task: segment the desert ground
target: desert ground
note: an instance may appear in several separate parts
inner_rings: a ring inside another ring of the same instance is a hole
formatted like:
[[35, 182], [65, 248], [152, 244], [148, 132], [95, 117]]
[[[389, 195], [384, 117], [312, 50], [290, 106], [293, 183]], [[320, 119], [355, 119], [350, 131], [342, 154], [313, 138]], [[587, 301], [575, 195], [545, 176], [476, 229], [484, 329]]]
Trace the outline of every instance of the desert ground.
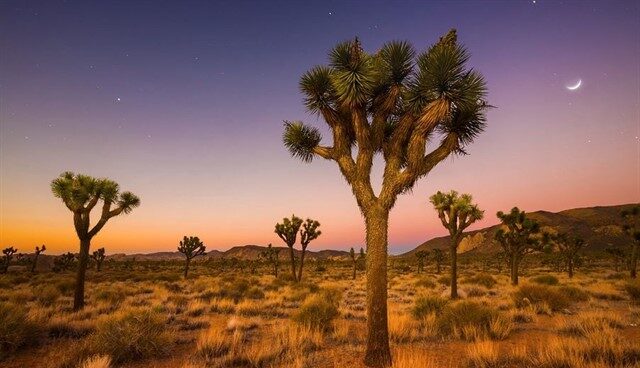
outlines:
[[[352, 263], [345, 261], [318, 261], [307, 263], [301, 283], [292, 281], [287, 263], [280, 263], [278, 279], [272, 275], [273, 267], [253, 261], [202, 260], [193, 263], [187, 280], [182, 275], [183, 264], [177, 261], [107, 262], [101, 271], [90, 270], [87, 281], [87, 306], [80, 312], [72, 312], [73, 271], [31, 273], [15, 266], [1, 278], [0, 305], [1, 367], [11, 368], [26, 367], [185, 367], [361, 367], [366, 335], [365, 324], [365, 274], [358, 268], [356, 279], [352, 279]], [[427, 264], [423, 272], [417, 273], [414, 259], [392, 259], [389, 264], [389, 321], [394, 367], [640, 367], [640, 281], [627, 279], [627, 273], [615, 271], [613, 264], [602, 258], [587, 259], [571, 280], [532, 255], [524, 264], [519, 286], [510, 286], [507, 268], [492, 260], [463, 256], [459, 263], [460, 299], [451, 301], [448, 297], [448, 267], [436, 275], [435, 264]]]

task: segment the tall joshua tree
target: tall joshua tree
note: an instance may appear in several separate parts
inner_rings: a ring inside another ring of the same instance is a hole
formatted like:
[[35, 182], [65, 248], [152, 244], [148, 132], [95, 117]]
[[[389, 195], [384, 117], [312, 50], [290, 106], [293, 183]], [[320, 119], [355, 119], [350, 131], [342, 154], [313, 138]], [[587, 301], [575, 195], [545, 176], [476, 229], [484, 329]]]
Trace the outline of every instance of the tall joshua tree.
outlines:
[[96, 263], [96, 269], [99, 273], [101, 270], [102, 264], [106, 257], [105, 250], [105, 248], [99, 248], [99, 249], [93, 252], [91, 256], [91, 257]]
[[638, 258], [640, 254], [640, 205], [636, 205], [631, 209], [622, 211], [621, 215], [624, 221], [623, 229], [632, 239], [632, 245], [630, 257], [630, 277], [635, 279], [637, 276], [637, 268]]
[[177, 250], [185, 256], [185, 261], [184, 278], [188, 278], [188, 273], [191, 260], [197, 256], [205, 254], [206, 248], [202, 241], [197, 237], [189, 236], [190, 237], [184, 236], [182, 241], [180, 241]]
[[434, 259], [436, 266], [436, 273], [439, 274], [441, 273], [441, 265], [445, 258], [444, 252], [440, 249], [435, 248], [437, 249], [434, 249]]
[[502, 228], [498, 229], [495, 234], [495, 238], [502, 248], [509, 264], [511, 280], [512, 285], [518, 285], [518, 271], [520, 263], [526, 254], [541, 250], [540, 225], [534, 220], [526, 217], [525, 211], [520, 211], [516, 206], [508, 213], [498, 211], [497, 216], [502, 223]]
[[586, 244], [583, 238], [573, 237], [565, 233], [553, 234], [543, 233], [543, 243], [548, 244], [556, 248], [561, 263], [565, 264], [569, 279], [572, 278], [574, 274], [574, 269], [578, 260], [579, 252]]
[[35, 273], [37, 265], [37, 262], [40, 255], [42, 253], [46, 250], [46, 247], [43, 243], [42, 247], [40, 247], [36, 246], [35, 250], [34, 255], [31, 266], [31, 273]]
[[477, 205], [472, 203], [472, 196], [468, 194], [459, 195], [457, 192], [453, 190], [447, 193], [438, 192], [430, 197], [430, 201], [438, 213], [438, 216], [443, 226], [449, 231], [450, 239], [449, 238], [450, 245], [449, 249], [451, 264], [451, 298], [458, 298], [457, 287], [457, 249], [463, 237], [464, 230], [473, 223], [482, 219], [484, 214]]
[[426, 259], [428, 255], [428, 251], [422, 250], [420, 250], [416, 252], [415, 255], [417, 259], [418, 266], [417, 269], [418, 273], [420, 273], [423, 271], [424, 267], [425, 259]]
[[[299, 122], [285, 122], [284, 143], [292, 155], [308, 162], [317, 156], [335, 161], [354, 195], [365, 222], [367, 251], [367, 344], [364, 362], [368, 366], [385, 366], [392, 363], [388, 340], [387, 313], [387, 239], [389, 213], [400, 194], [408, 192], [418, 180], [426, 175], [438, 164], [452, 155], [465, 153], [465, 149], [484, 128], [487, 105], [485, 101], [486, 89], [482, 75], [466, 66], [469, 56], [465, 48], [458, 44], [455, 30], [451, 30], [435, 44], [417, 56], [412, 46], [406, 42], [388, 42], [376, 54], [369, 54], [363, 50], [358, 39], [340, 43], [329, 53], [330, 65], [314, 67], [301, 77], [300, 85], [307, 110], [321, 116], [331, 130], [333, 143], [329, 146], [321, 144], [322, 137], [319, 130]], [[375, 154], [380, 154], [386, 161], [380, 193], [375, 194], [370, 178]]]
[[301, 253], [299, 269], [297, 280], [301, 282], [302, 278], [304, 260], [306, 249], [311, 241], [315, 240], [321, 235], [321, 231], [317, 229], [320, 225], [319, 222], [308, 218], [303, 224], [300, 231], [301, 243], [302, 252]]
[[3, 255], [1, 267], [2, 274], [7, 272], [14, 254], [17, 252], [17, 249], [13, 247], [9, 247], [7, 248], [6, 248], [2, 251]]
[[302, 219], [292, 214], [291, 219], [287, 218], [283, 218], [283, 222], [275, 224], [275, 232], [285, 243], [289, 247], [291, 268], [293, 280], [297, 282], [296, 266], [294, 248], [296, 241], [298, 232], [303, 223]]
[[352, 276], [352, 280], [355, 280], [356, 278], [357, 260], [356, 254], [354, 248], [352, 247], [351, 246], [349, 254], [352, 262], [352, 269], [353, 267]]
[[[82, 309], [84, 305], [84, 288], [86, 271], [89, 258], [89, 253], [91, 240], [104, 226], [110, 219], [123, 214], [127, 214], [140, 205], [140, 199], [132, 193], [127, 191], [121, 193], [117, 183], [109, 179], [95, 178], [90, 176], [65, 172], [51, 182], [51, 188], [54, 196], [60, 198], [68, 209], [73, 213], [73, 219], [76, 233], [80, 241], [79, 261], [74, 299], [74, 310]], [[102, 200], [102, 208], [100, 218], [94, 226], [90, 228], [90, 212]]]
[[267, 262], [267, 263], [273, 267], [273, 271], [274, 275], [277, 279], [278, 275], [279, 261], [279, 251], [281, 250], [277, 250], [273, 248], [271, 243], [269, 243], [267, 249], [262, 252], [261, 255]]

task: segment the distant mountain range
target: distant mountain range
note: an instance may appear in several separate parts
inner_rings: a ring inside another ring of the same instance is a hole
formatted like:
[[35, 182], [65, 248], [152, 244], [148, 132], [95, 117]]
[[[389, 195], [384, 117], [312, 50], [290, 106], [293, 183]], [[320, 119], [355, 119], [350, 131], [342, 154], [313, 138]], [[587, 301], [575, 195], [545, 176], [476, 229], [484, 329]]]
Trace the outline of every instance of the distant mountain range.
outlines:
[[[608, 247], [616, 247], [628, 245], [629, 240], [622, 231], [621, 222], [621, 211], [638, 204], [625, 204], [627, 205], [603, 206], [571, 209], [558, 212], [538, 211], [527, 213], [529, 217], [539, 222], [544, 229], [552, 229], [559, 232], [565, 232], [583, 238], [587, 243], [585, 249], [590, 252], [604, 249]], [[459, 247], [458, 253], [474, 252], [485, 253], [491, 253], [499, 250], [499, 245], [493, 241], [495, 233], [501, 226], [497, 224], [483, 229], [468, 232]], [[414, 249], [397, 257], [412, 257], [418, 250], [449, 249], [449, 236], [444, 236], [431, 239], [423, 243]]]

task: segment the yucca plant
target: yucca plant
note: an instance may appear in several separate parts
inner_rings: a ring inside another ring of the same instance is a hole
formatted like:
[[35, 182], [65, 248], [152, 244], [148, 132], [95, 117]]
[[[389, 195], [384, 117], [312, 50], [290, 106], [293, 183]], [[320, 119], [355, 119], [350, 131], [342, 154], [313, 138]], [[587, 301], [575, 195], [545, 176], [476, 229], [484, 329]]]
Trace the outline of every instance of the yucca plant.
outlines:
[[438, 216], [442, 224], [449, 231], [449, 249], [451, 264], [451, 291], [450, 295], [452, 299], [458, 298], [457, 287], [457, 249], [464, 235], [464, 230], [473, 223], [482, 219], [485, 214], [477, 205], [473, 203], [472, 196], [468, 194], [459, 195], [457, 192], [453, 190], [447, 193], [438, 192], [430, 197], [430, 201], [438, 213]]
[[302, 250], [301, 252], [299, 270], [297, 280], [300, 281], [302, 280], [303, 269], [304, 261], [306, 250], [310, 242], [318, 238], [322, 233], [319, 229], [320, 224], [318, 221], [314, 220], [308, 218], [303, 224], [300, 231], [301, 245]]
[[102, 265], [106, 257], [105, 248], [99, 248], [99, 249], [93, 252], [91, 256], [91, 258], [95, 261], [96, 265], [96, 269], [99, 273], [101, 271]]
[[17, 251], [17, 249], [13, 247], [7, 247], [2, 251], [3, 255], [1, 266], [1, 270], [3, 274], [7, 272], [12, 260], [13, 256]]
[[298, 232], [302, 226], [303, 220], [292, 214], [291, 219], [287, 218], [284, 218], [282, 223], [276, 223], [274, 231], [285, 243], [289, 248], [290, 254], [290, 260], [292, 275], [292, 279], [297, 282], [297, 276], [294, 246], [296, 242]]
[[[487, 107], [485, 81], [481, 74], [467, 66], [469, 52], [457, 42], [457, 33], [453, 29], [427, 50], [417, 55], [410, 43], [399, 41], [389, 42], [374, 54], [365, 53], [358, 39], [340, 43], [329, 53], [329, 66], [316, 66], [302, 76], [300, 83], [305, 105], [310, 112], [320, 115], [331, 129], [332, 145], [323, 145], [320, 130], [297, 121], [285, 121], [283, 140], [291, 155], [309, 163], [316, 156], [336, 162], [342, 175], [350, 186], [365, 220], [367, 252], [367, 346], [364, 360], [366, 365], [381, 367], [391, 364], [388, 336], [387, 315], [387, 238], [389, 213], [400, 194], [408, 192], [418, 180], [426, 175], [438, 164], [452, 155], [464, 154], [466, 148], [484, 128]], [[370, 179], [374, 158], [378, 153], [383, 157], [385, 164], [381, 190], [375, 193]]]
[[416, 251], [415, 255], [417, 260], [417, 272], [420, 273], [424, 270], [425, 259], [426, 259], [429, 253], [428, 251], [424, 250], [418, 250], [420, 251]]
[[352, 264], [352, 280], [354, 280], [356, 279], [357, 259], [355, 251], [353, 247], [351, 247], [350, 250], [349, 254]]
[[[55, 197], [60, 198], [68, 209], [73, 213], [74, 226], [80, 242], [79, 260], [73, 309], [78, 310], [84, 308], [84, 292], [85, 278], [89, 257], [90, 244], [92, 239], [106, 224], [110, 219], [123, 214], [127, 214], [140, 205], [140, 199], [129, 191], [121, 192], [118, 184], [112, 180], [92, 177], [71, 172], [65, 172], [51, 182], [51, 189]], [[90, 226], [90, 213], [102, 200], [101, 216], [95, 225]]]
[[441, 272], [441, 266], [445, 259], [445, 253], [440, 249], [435, 248], [437, 249], [434, 249], [434, 261], [436, 265], [436, 274], [440, 274]]
[[500, 211], [496, 214], [503, 226], [495, 232], [495, 239], [500, 245], [509, 264], [511, 281], [512, 285], [518, 285], [518, 278], [519, 266], [525, 255], [542, 250], [543, 243], [539, 223], [534, 220], [527, 217], [525, 212], [514, 206], [508, 214]]
[[569, 278], [573, 278], [574, 270], [579, 259], [579, 252], [586, 244], [584, 239], [564, 233], [552, 234], [548, 233], [544, 233], [542, 242], [546, 246], [551, 246], [552, 250], [556, 251], [560, 261], [565, 267]]
[[40, 254], [46, 251], [46, 247], [44, 244], [40, 247], [36, 246], [35, 250], [34, 255], [31, 266], [31, 273], [35, 273], [37, 265], [38, 257], [39, 259]]
[[630, 264], [630, 277], [635, 279], [637, 276], [637, 268], [638, 258], [640, 254], [640, 205], [636, 205], [630, 209], [622, 211], [621, 214], [624, 222], [623, 229], [629, 236], [632, 242], [629, 262]]
[[273, 267], [273, 273], [276, 278], [278, 277], [279, 261], [279, 254], [280, 250], [278, 249], [273, 248], [271, 243], [269, 243], [267, 249], [261, 252], [260, 256], [267, 261], [267, 263]]
[[70, 252], [68, 252], [58, 256], [54, 259], [53, 266], [53, 272], [63, 272], [69, 270], [74, 264], [76, 260], [76, 255]]
[[197, 256], [204, 255], [206, 251], [206, 247], [200, 239], [196, 236], [184, 236], [182, 241], [180, 241], [177, 250], [185, 256], [185, 261], [184, 276], [185, 280], [188, 276], [189, 269], [191, 260]]

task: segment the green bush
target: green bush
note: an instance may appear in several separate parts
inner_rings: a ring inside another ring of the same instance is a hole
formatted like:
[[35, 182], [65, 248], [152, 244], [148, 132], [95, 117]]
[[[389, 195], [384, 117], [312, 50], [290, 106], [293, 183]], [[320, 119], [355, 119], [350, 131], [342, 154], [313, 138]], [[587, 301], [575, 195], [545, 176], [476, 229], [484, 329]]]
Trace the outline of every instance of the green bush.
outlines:
[[468, 283], [480, 285], [486, 287], [487, 289], [491, 289], [492, 288], [497, 284], [497, 280], [492, 276], [488, 274], [480, 274], [467, 278], [462, 282], [467, 283]]
[[333, 292], [318, 292], [320, 293], [310, 295], [303, 303], [298, 310], [293, 316], [293, 320], [298, 323], [304, 325], [314, 328], [327, 330], [331, 328], [331, 323], [338, 315], [339, 297]]
[[559, 282], [558, 278], [552, 275], [542, 275], [531, 278], [530, 281], [538, 284], [547, 285], [557, 285]]
[[476, 328], [482, 331], [486, 331], [490, 330], [491, 321], [497, 316], [497, 312], [491, 308], [477, 302], [464, 300], [451, 304], [444, 308], [437, 320], [437, 324], [439, 333], [446, 336], [458, 332], [463, 332], [467, 328]]
[[433, 313], [437, 315], [441, 313], [445, 306], [447, 305], [448, 301], [447, 299], [438, 296], [432, 295], [431, 295], [417, 297], [411, 312], [412, 316], [416, 319], [421, 319], [427, 315]]
[[525, 284], [519, 287], [517, 291], [512, 294], [512, 298], [517, 307], [524, 307], [530, 304], [540, 304], [544, 303], [548, 305], [551, 310], [556, 311], [564, 309], [571, 305], [571, 301], [568, 296], [561, 292], [560, 289], [543, 285]]
[[107, 317], [98, 322], [95, 333], [90, 338], [91, 349], [100, 354], [109, 355], [114, 363], [120, 363], [128, 361], [165, 355], [169, 353], [172, 341], [168, 332], [165, 318], [160, 314], [148, 309], [129, 309]]
[[626, 292], [628, 293], [632, 300], [636, 301], [640, 301], [640, 279], [635, 279], [637, 280], [630, 280], [626, 283], [624, 287]]
[[0, 360], [5, 358], [24, 346], [37, 343], [39, 339], [43, 337], [43, 330], [40, 323], [29, 318], [27, 308], [20, 306], [7, 303], [0, 303]]

